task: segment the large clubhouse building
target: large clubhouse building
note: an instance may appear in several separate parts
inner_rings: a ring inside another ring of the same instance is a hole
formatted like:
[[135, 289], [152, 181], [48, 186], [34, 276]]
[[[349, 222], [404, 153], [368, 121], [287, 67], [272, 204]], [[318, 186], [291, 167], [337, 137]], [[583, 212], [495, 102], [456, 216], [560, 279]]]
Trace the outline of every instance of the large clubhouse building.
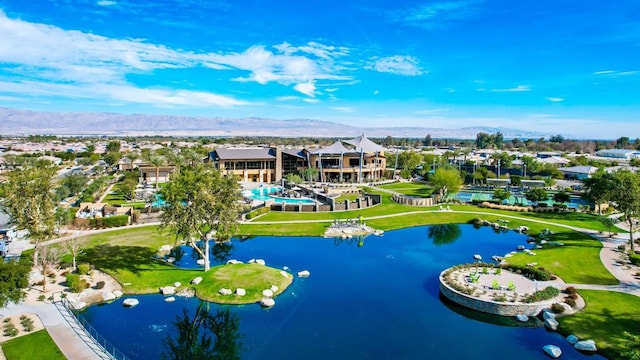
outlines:
[[353, 182], [374, 181], [382, 179], [386, 167], [385, 148], [373, 142], [363, 135], [356, 138], [344, 141], [337, 141], [333, 144], [325, 148], [285, 149], [278, 147], [242, 148], [217, 148], [209, 154], [209, 161], [224, 173], [231, 174], [239, 177], [241, 181], [250, 182], [279, 182], [285, 176], [289, 174], [302, 174], [309, 168], [317, 170], [317, 179], [323, 182]]

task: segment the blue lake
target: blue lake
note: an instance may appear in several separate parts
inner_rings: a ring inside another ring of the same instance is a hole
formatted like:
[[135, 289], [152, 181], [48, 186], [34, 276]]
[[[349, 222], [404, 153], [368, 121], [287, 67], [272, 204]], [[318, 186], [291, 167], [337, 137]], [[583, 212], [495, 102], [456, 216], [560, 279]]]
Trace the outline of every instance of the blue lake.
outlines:
[[[361, 241], [357, 239], [343, 241], [318, 237], [260, 237], [232, 241], [228, 258], [246, 261], [252, 258], [264, 258], [268, 265], [279, 268], [287, 266], [294, 272], [308, 268], [312, 275], [308, 278], [295, 280], [285, 293], [276, 298], [276, 306], [266, 310], [256, 304], [237, 306], [210, 305], [210, 312], [228, 308], [239, 320], [240, 358], [247, 359], [546, 359], [541, 346], [552, 344], [562, 347], [562, 359], [583, 359], [587, 356], [577, 352], [559, 334], [547, 331], [543, 328], [523, 326], [508, 318], [478, 314], [448, 303], [439, 296], [438, 275], [445, 268], [460, 263], [471, 262], [475, 253], [488, 260], [493, 255], [503, 255], [521, 244], [526, 245], [526, 236], [514, 232], [498, 233], [487, 227], [476, 229], [469, 224], [440, 227], [417, 227], [388, 232], [381, 237], [370, 236]], [[121, 307], [122, 298], [112, 304], [91, 307], [80, 314], [110, 342], [132, 359], [159, 359], [166, 350], [162, 340], [176, 334], [174, 323], [185, 308], [192, 316], [201, 302], [194, 298], [178, 298], [174, 303], [166, 303], [160, 295], [135, 296], [141, 303], [133, 308]], [[187, 255], [180, 260], [185, 265], [189, 265], [191, 257]], [[596, 354], [588, 359], [604, 359]]]

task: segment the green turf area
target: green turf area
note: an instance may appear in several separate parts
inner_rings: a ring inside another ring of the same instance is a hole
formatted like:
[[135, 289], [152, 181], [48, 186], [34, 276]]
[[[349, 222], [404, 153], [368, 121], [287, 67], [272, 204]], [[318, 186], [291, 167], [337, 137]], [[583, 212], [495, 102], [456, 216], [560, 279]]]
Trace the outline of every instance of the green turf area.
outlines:
[[534, 262], [555, 274], [567, 283], [614, 285], [619, 283], [604, 266], [601, 261], [599, 256], [602, 246], [601, 242], [581, 233], [564, 229], [566, 230], [557, 230], [548, 238], [551, 242], [555, 241], [563, 243], [565, 246], [544, 245], [543, 249], [531, 250], [537, 255], [531, 256], [521, 252], [507, 259], [508, 263], [523, 265]]
[[335, 200], [336, 203], [343, 202], [346, 200], [353, 201], [362, 196], [361, 194], [357, 193], [344, 193], [337, 197]]
[[[200, 285], [194, 286], [198, 297], [209, 301], [234, 304], [256, 302], [262, 297], [261, 291], [275, 285], [281, 289], [276, 294], [281, 292], [292, 282], [292, 277], [284, 278], [279, 270], [260, 265], [239, 264], [214, 267], [207, 273], [197, 269], [190, 270], [179, 269], [172, 265], [156, 259], [159, 247], [165, 244], [172, 244], [168, 237], [158, 232], [157, 227], [151, 226], [116, 231], [99, 234], [90, 237], [91, 246], [78, 257], [78, 263], [86, 262], [111, 275], [123, 286], [123, 292], [130, 294], [157, 293], [160, 287], [169, 286], [178, 281], [187, 287], [196, 276], [204, 277]], [[231, 296], [221, 296], [216, 292], [223, 287], [234, 289], [239, 287], [247, 290], [246, 297]]]
[[13, 339], [7, 341], [1, 345], [7, 360], [29, 360], [36, 359], [59, 360], [65, 360], [66, 358], [45, 329]]
[[399, 183], [394, 183], [378, 186], [379, 188], [388, 190], [396, 192], [404, 195], [422, 197], [428, 197], [432, 195], [433, 189], [427, 184], [415, 182], [397, 182]]
[[[274, 296], [281, 293], [293, 282], [293, 276], [288, 272], [286, 277], [281, 274], [280, 270], [266, 266], [257, 264], [228, 264], [214, 267], [207, 273], [203, 275], [203, 282], [197, 286], [197, 296], [202, 299], [218, 303], [229, 304], [246, 304], [258, 302], [263, 297], [262, 291], [269, 288], [273, 285], [277, 286], [278, 290], [274, 292]], [[219, 295], [218, 290], [222, 288], [230, 289], [233, 291], [238, 288], [242, 288], [246, 290], [246, 296], [230, 295]]]
[[624, 331], [630, 332], [635, 335], [640, 334], [640, 297], [622, 293], [591, 290], [578, 290], [579, 294], [585, 299], [587, 305], [584, 310], [571, 316], [559, 318], [559, 331], [565, 335], [573, 334], [582, 339], [593, 339], [601, 352], [610, 359], [620, 359], [620, 353], [625, 346]]

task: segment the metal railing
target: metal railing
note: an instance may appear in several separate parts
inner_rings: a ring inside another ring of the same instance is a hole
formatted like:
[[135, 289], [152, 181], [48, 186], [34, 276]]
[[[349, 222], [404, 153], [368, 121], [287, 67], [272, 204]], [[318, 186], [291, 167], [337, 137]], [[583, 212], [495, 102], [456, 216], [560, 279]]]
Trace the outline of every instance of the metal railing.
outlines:
[[100, 359], [113, 360], [129, 360], [126, 356], [113, 345], [106, 340], [94, 327], [85, 320], [76, 315], [69, 300], [61, 294], [58, 297], [54, 296], [54, 304], [63, 317], [78, 335], [96, 354]]

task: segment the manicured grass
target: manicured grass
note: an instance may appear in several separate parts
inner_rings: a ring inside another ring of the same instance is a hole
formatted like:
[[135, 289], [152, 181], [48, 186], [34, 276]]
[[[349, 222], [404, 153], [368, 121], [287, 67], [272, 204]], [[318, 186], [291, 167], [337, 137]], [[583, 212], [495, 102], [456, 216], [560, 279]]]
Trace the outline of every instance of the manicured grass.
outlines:
[[410, 196], [425, 197], [431, 196], [433, 189], [427, 184], [415, 182], [401, 182], [395, 183], [382, 185], [377, 187], [384, 189], [394, 191], [398, 193]]
[[534, 262], [555, 274], [568, 283], [614, 285], [618, 284], [616, 278], [605, 268], [600, 259], [599, 254], [602, 248], [601, 242], [581, 233], [565, 229], [556, 232], [549, 237], [550, 241], [560, 241], [565, 246], [544, 245], [543, 249], [531, 250], [537, 255], [531, 256], [524, 253], [519, 253], [507, 259], [508, 263], [523, 265]]
[[[286, 277], [281, 274], [279, 269], [257, 264], [228, 264], [214, 267], [207, 273], [203, 277], [203, 282], [197, 286], [197, 296], [202, 299], [218, 303], [229, 304], [246, 304], [258, 302], [263, 297], [262, 291], [269, 288], [273, 285], [277, 286], [278, 290], [274, 292], [274, 296], [281, 293], [293, 282], [293, 276], [288, 272]], [[230, 289], [233, 291], [238, 288], [242, 288], [246, 290], [246, 296], [230, 295], [219, 295], [218, 290], [222, 288]]]
[[[111, 275], [123, 286], [123, 291], [128, 294], [158, 293], [160, 287], [169, 286], [176, 282], [183, 284], [182, 288], [187, 287], [195, 288], [197, 297], [209, 301], [230, 304], [254, 303], [262, 297], [261, 291], [275, 285], [279, 287], [277, 294], [281, 293], [293, 281], [291, 276], [286, 278], [280, 274], [280, 270], [256, 264], [239, 264], [214, 267], [207, 273], [197, 269], [179, 269], [172, 265], [156, 259], [157, 250], [162, 244], [166, 243], [163, 238], [149, 236], [151, 228], [130, 228], [131, 234], [118, 234], [109, 238], [117, 240], [112, 243], [104, 236], [92, 240], [93, 246], [89, 248], [78, 258], [78, 262], [86, 262]], [[246, 296], [221, 296], [216, 292], [223, 287], [234, 290], [239, 287], [247, 290]], [[203, 277], [202, 283], [196, 286], [188, 285], [197, 276]], [[113, 235], [111, 232], [100, 235]], [[128, 240], [125, 245], [123, 238]]]
[[154, 225], [130, 228], [125, 228], [91, 235], [87, 237], [89, 246], [101, 244], [120, 245], [137, 246], [157, 248], [165, 244], [174, 244], [175, 240], [174, 236], [169, 234], [167, 231], [163, 232], [160, 231], [158, 226]]
[[611, 359], [620, 359], [620, 352], [624, 350], [625, 342], [624, 331], [630, 332], [635, 335], [640, 334], [640, 297], [622, 293], [591, 290], [578, 290], [579, 294], [585, 299], [587, 305], [583, 311], [573, 315], [559, 319], [560, 324], [559, 331], [565, 335], [573, 334], [582, 339], [594, 339], [601, 353]]
[[344, 202], [346, 200], [353, 201], [362, 196], [361, 194], [357, 193], [344, 193], [337, 197], [335, 200], [336, 203], [340, 202]]
[[15, 339], [9, 340], [2, 344], [2, 349], [7, 359], [8, 360], [29, 360], [36, 359], [59, 360], [65, 360], [66, 358], [45, 329], [42, 330], [38, 331], [31, 334], [25, 335]]

